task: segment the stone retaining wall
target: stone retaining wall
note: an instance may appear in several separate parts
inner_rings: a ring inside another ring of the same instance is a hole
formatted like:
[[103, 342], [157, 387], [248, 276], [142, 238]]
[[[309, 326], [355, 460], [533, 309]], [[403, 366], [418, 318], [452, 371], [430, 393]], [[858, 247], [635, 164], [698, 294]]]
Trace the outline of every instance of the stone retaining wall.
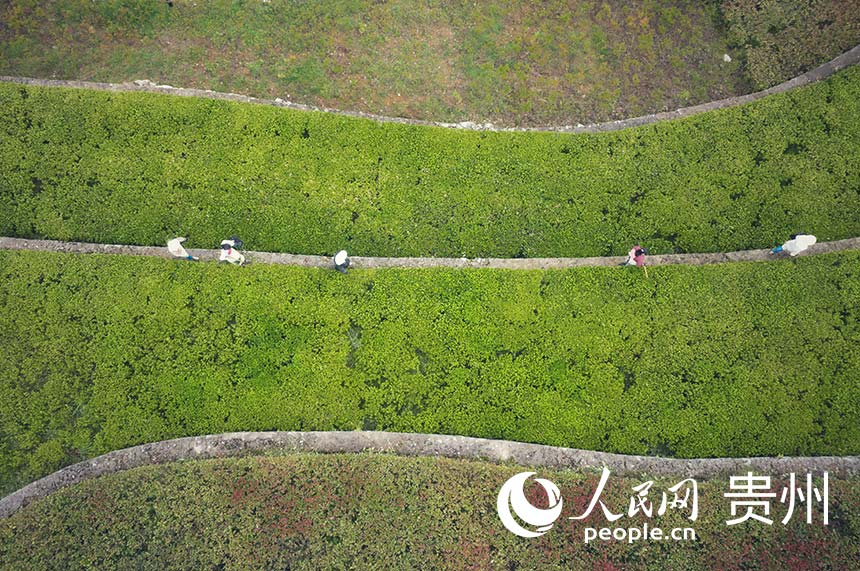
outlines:
[[148, 80], [140, 80], [120, 84], [67, 80], [51, 80], [5, 76], [0, 76], [0, 81], [49, 87], [61, 87], [80, 88], [110, 91], [131, 91], [157, 93], [190, 97], [197, 97], [267, 105], [297, 110], [325, 112], [383, 122], [473, 130], [496, 131], [533, 131], [542, 132], [589, 133], [620, 130], [662, 121], [686, 117], [714, 110], [745, 104], [769, 95], [783, 92], [824, 79], [844, 68], [860, 62], [860, 45], [855, 47], [830, 61], [808, 72], [773, 87], [751, 94], [719, 100], [685, 108], [621, 120], [584, 125], [583, 124], [529, 128], [499, 128], [490, 123], [478, 124], [473, 122], [447, 123], [384, 116], [359, 112], [317, 107], [285, 101], [279, 98], [272, 100], [262, 99], [239, 94], [223, 93], [207, 90], [180, 88], [167, 85], [158, 85]]
[[589, 469], [607, 467], [619, 475], [647, 474], [654, 476], [691, 477], [705, 479], [723, 475], [737, 475], [750, 470], [773, 476], [790, 473], [827, 472], [835, 476], [843, 477], [860, 475], [860, 456], [835, 457], [676, 459], [615, 454], [516, 442], [446, 435], [356, 431], [352, 432], [243, 432], [182, 438], [137, 446], [112, 452], [65, 468], [32, 483], [0, 500], [0, 517], [7, 517], [34, 500], [48, 495], [61, 488], [89, 479], [141, 466], [191, 459], [219, 458], [277, 452], [359, 453], [364, 452], [384, 452], [407, 456], [422, 456], [473, 459], [538, 467]]
[[[578, 258], [478, 258], [472, 259], [460, 258], [405, 257], [403, 258], [350, 256], [351, 268], [377, 269], [382, 268], [489, 268], [519, 270], [560, 269], [576, 267], [617, 266], [625, 261], [625, 256]], [[68, 242], [0, 237], [0, 249], [42, 251], [87, 254], [104, 254], [174, 258], [165, 247], [99, 244], [78, 242]], [[648, 266], [672, 265], [700, 265], [738, 262], [769, 261], [789, 257], [784, 254], [772, 256], [767, 249], [721, 253], [706, 253], [649, 255], [646, 260]], [[243, 251], [249, 262], [324, 268], [333, 268], [331, 258], [323, 256], [247, 251]], [[799, 256], [860, 249], [860, 238], [850, 238], [836, 241], [817, 243]], [[217, 261], [221, 250], [188, 249], [189, 253], [205, 261]]]

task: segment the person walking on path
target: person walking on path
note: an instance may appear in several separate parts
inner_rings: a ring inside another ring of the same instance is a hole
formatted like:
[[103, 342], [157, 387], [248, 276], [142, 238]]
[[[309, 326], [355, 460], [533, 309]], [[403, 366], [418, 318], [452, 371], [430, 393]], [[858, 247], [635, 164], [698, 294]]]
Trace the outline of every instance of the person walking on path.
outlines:
[[187, 240], [187, 237], [177, 237], [167, 241], [167, 246], [168, 250], [174, 257], [186, 259], [190, 261], [195, 261], [200, 259], [189, 254], [181, 244]]
[[333, 258], [334, 267], [338, 271], [344, 274], [347, 274], [347, 269], [350, 265], [350, 261], [346, 250], [342, 250], [337, 252]]
[[806, 250], [817, 242], [817, 239], [814, 235], [802, 234], [791, 235], [791, 239], [780, 246], [775, 247], [771, 252], [771, 254], [776, 254], [784, 251], [793, 257]]
[[243, 246], [242, 241], [234, 235], [231, 239], [223, 240], [220, 245], [221, 251], [219, 261], [233, 264], [241, 266], [245, 264], [245, 257], [237, 250]]

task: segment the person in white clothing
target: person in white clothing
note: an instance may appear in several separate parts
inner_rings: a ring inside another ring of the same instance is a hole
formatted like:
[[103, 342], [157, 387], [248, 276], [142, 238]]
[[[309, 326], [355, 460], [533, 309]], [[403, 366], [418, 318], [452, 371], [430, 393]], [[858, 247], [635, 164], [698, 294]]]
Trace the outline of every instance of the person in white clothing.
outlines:
[[168, 241], [167, 244], [168, 251], [174, 256], [178, 258], [183, 258], [188, 260], [195, 261], [200, 259], [189, 254], [181, 244], [187, 240], [187, 237], [177, 237]]
[[245, 263], [245, 257], [237, 249], [242, 246], [242, 241], [234, 236], [228, 240], [223, 240], [220, 245], [221, 251], [219, 261], [232, 263], [240, 266]]
[[784, 252], [793, 257], [806, 250], [816, 243], [817, 239], [814, 235], [799, 234], [791, 236], [790, 240], [770, 251], [773, 254]]
[[333, 258], [333, 261], [335, 269], [340, 272], [346, 274], [350, 263], [347, 252], [344, 250], [340, 250], [342, 251], [337, 252]]

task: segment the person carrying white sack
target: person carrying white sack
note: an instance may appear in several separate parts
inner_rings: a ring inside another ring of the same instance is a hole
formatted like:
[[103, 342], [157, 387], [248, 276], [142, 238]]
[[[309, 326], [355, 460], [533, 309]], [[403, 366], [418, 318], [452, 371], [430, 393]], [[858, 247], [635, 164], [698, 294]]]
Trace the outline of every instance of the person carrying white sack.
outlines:
[[235, 236], [231, 237], [231, 239], [224, 240], [220, 243], [221, 253], [219, 259], [222, 262], [226, 262], [240, 266], [245, 263], [245, 258], [238, 250], [243, 244], [241, 240]]
[[337, 252], [333, 258], [334, 267], [338, 271], [346, 275], [347, 270], [350, 265], [350, 260], [346, 250], [342, 250]]
[[200, 259], [189, 254], [181, 244], [187, 240], [187, 237], [177, 237], [168, 241], [167, 244], [168, 251], [175, 257], [195, 261]]
[[793, 257], [806, 250], [817, 242], [817, 238], [813, 235], [802, 234], [792, 235], [790, 240], [770, 251], [773, 255], [784, 251]]

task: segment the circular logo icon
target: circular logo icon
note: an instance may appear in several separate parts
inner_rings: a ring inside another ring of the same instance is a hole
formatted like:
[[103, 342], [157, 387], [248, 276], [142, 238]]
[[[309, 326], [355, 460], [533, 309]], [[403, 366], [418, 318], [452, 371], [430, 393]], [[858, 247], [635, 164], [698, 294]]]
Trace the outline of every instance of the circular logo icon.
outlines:
[[[504, 483], [497, 498], [497, 511], [504, 526], [513, 533], [521, 537], [528, 538], [539, 537], [548, 531], [561, 514], [563, 501], [558, 487], [549, 480], [538, 478], [534, 480], [542, 486], [547, 495], [549, 502], [549, 509], [542, 509], [534, 507], [525, 496], [524, 488], [526, 481], [536, 472], [523, 472], [514, 476]], [[514, 519], [514, 514], [524, 523], [534, 527], [535, 532], [525, 528]]]

